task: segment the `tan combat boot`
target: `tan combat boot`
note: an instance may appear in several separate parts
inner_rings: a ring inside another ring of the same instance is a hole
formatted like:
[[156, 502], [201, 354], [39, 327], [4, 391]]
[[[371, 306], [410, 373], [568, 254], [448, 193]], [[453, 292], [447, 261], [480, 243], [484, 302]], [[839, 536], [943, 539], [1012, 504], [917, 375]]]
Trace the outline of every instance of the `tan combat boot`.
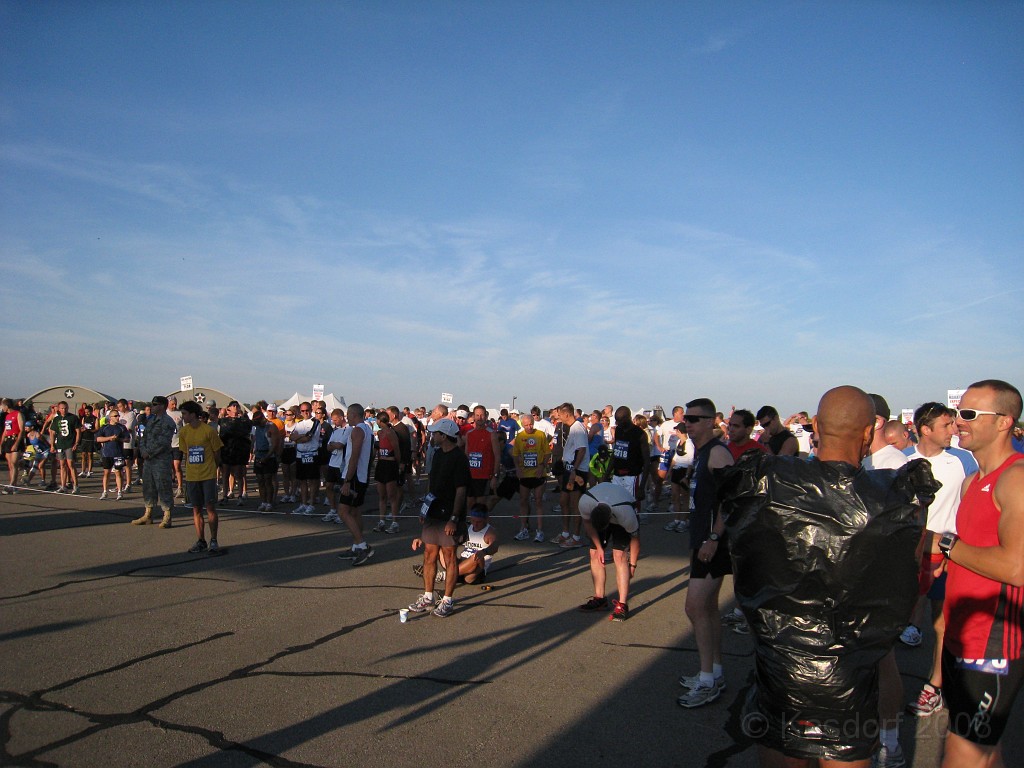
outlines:
[[161, 528], [171, 528], [172, 524], [171, 511], [168, 510], [164, 512], [163, 518], [159, 526]]
[[146, 525], [152, 523], [152, 508], [146, 508], [144, 514], [140, 518], [134, 519], [131, 522], [132, 525]]

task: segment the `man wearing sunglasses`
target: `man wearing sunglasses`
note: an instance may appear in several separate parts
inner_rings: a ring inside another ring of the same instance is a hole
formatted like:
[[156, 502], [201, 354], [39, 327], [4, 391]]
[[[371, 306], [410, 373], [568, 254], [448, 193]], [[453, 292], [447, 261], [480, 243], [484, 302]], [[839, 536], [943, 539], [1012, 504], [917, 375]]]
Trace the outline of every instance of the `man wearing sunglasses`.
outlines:
[[762, 435], [762, 441], [773, 455], [780, 455], [789, 456], [797, 454], [799, 446], [798, 441], [791, 431], [784, 426], [777, 411], [773, 406], [765, 405], [757, 411], [756, 420], [764, 431]]
[[696, 450], [690, 482], [690, 539], [692, 548], [689, 585], [684, 610], [692, 623], [701, 667], [697, 675], [680, 677], [680, 682], [688, 691], [677, 699], [678, 705], [688, 708], [700, 707], [716, 700], [725, 686], [721, 649], [721, 626], [719, 620], [719, 595], [724, 576], [732, 572], [729, 552], [725, 536], [725, 521], [719, 513], [716, 501], [716, 482], [711, 472], [734, 464], [732, 455], [725, 445], [714, 436], [717, 425], [715, 404], [710, 399], [700, 398], [687, 403], [684, 418], [689, 436]]
[[980, 467], [964, 481], [956, 522], [957, 535], [947, 534], [939, 540], [939, 549], [948, 560], [944, 614], [946, 627], [942, 657], [943, 698], [949, 711], [949, 730], [945, 744], [944, 766], [1003, 766], [1000, 743], [1015, 698], [1024, 680], [1024, 515], [1024, 455], [1013, 450], [1012, 433], [1022, 409], [1021, 393], [1007, 382], [993, 379], [976, 382], [965, 391], [954, 419], [962, 447], [972, 452]]

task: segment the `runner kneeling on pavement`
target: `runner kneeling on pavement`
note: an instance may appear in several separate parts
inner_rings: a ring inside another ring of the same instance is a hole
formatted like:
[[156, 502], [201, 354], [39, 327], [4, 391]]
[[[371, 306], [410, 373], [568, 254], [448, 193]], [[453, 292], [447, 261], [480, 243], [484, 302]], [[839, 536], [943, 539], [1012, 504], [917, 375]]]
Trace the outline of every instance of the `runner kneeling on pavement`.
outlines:
[[611, 601], [613, 608], [610, 619], [614, 621], [625, 621], [628, 617], [628, 604], [629, 583], [636, 568], [640, 552], [639, 529], [639, 520], [636, 513], [634, 496], [619, 485], [608, 482], [596, 485], [583, 493], [579, 502], [579, 512], [583, 522], [585, 532], [590, 541], [590, 565], [595, 594], [579, 607], [581, 611], [589, 612], [605, 609], [609, 603], [605, 595], [606, 574], [604, 553], [607, 546], [611, 543], [619, 599]]

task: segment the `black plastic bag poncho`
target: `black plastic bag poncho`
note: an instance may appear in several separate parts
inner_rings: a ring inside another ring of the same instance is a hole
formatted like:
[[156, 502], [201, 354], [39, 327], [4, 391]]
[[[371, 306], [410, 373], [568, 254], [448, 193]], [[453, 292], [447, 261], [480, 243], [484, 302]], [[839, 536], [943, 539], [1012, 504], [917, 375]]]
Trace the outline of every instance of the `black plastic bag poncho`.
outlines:
[[918, 594], [918, 546], [921, 540], [923, 513], [938, 487], [925, 460], [918, 459], [897, 470], [867, 470], [847, 464], [749, 453], [739, 464], [716, 471], [718, 498], [727, 523], [736, 597], [755, 638], [755, 683], [748, 698], [745, 731], [763, 744], [792, 756], [851, 760], [869, 757], [877, 744], [878, 662], [885, 656], [908, 621]]

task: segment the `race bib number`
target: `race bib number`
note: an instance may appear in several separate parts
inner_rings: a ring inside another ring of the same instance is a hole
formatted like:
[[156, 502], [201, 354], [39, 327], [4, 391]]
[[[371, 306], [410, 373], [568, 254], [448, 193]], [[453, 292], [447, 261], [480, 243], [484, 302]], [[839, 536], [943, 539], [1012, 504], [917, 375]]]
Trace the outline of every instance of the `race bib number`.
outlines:
[[392, 450], [389, 448], [382, 448], [384, 447], [378, 449], [378, 458], [391, 458], [392, 454]]
[[468, 456], [469, 460], [469, 464], [471, 469], [478, 469], [483, 467], [483, 454], [480, 452], [471, 452]]
[[113, 467], [119, 469], [124, 466], [125, 462], [123, 457], [115, 457], [113, 461]]
[[628, 442], [624, 441], [615, 441], [613, 448], [613, 454], [615, 458], [624, 460], [628, 458]]
[[420, 514], [421, 518], [426, 518], [428, 515], [431, 507], [436, 498], [434, 494], [429, 493], [423, 498], [423, 502], [421, 506]]
[[523, 467], [529, 469], [538, 467], [538, 458], [536, 453], [525, 453], [523, 456]]
[[300, 463], [307, 465], [315, 462], [316, 455], [312, 453], [304, 453], [298, 456]]
[[60, 422], [60, 433], [62, 437], [68, 437], [70, 434], [69, 423], [65, 420]]
[[955, 662], [957, 667], [961, 669], [1002, 676], [1007, 676], [1009, 673], [1009, 667], [1008, 662], [1004, 659], [966, 659], [957, 657]]
[[190, 446], [188, 450], [188, 464], [201, 464], [205, 463], [205, 446]]

